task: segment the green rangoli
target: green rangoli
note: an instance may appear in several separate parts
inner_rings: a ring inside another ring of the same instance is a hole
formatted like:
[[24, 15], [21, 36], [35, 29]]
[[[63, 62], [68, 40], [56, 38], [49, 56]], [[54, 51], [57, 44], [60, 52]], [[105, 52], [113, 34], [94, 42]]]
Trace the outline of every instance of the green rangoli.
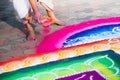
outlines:
[[120, 55], [116, 54], [114, 51], [108, 50], [110, 51], [95, 52], [97, 53], [88, 54], [81, 56], [76, 57], [62, 60], [52, 62], [40, 65], [30, 67], [21, 69], [19, 70], [9, 72], [1, 74], [0, 75], [0, 80], [88, 80], [87, 78], [89, 78], [89, 80], [95, 80], [95, 79], [100, 80], [120, 80]]

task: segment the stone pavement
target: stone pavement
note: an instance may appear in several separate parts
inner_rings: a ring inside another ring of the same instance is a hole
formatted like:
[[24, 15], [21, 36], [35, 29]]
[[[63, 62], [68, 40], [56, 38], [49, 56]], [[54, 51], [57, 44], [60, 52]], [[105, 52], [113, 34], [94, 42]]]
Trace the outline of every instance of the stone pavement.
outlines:
[[[28, 41], [24, 38], [26, 38], [25, 32], [26, 34], [26, 30], [24, 28], [23, 23], [22, 25], [18, 19], [18, 17], [14, 10], [11, 0], [2, 0], [0, 3], [0, 61], [8, 59], [17, 57], [26, 55], [32, 53], [34, 53], [35, 49], [35, 46], [44, 38], [43, 27], [40, 25], [33, 23], [33, 25], [37, 33], [38, 41]], [[79, 23], [85, 21], [87, 21], [93, 19], [104, 18], [108, 17], [119, 16], [120, 14], [120, 0], [53, 0], [55, 5], [55, 13], [58, 18], [66, 22], [68, 26], [69, 25]], [[64, 27], [64, 26], [51, 25], [50, 29], [50, 33], [49, 34], [55, 31]], [[40, 10], [42, 13], [42, 14], [46, 15], [46, 13], [44, 9], [40, 6]]]

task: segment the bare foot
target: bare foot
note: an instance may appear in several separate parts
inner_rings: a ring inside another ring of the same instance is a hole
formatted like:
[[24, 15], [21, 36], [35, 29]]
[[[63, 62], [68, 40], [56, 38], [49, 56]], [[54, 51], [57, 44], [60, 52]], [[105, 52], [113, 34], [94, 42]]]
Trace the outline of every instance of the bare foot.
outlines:
[[35, 41], [36, 40], [36, 36], [34, 32], [29, 32], [27, 39], [27, 40], [31, 41]]
[[56, 24], [60, 26], [64, 26], [65, 24], [65, 22], [63, 22], [57, 19], [52, 20], [54, 21], [53, 24]]

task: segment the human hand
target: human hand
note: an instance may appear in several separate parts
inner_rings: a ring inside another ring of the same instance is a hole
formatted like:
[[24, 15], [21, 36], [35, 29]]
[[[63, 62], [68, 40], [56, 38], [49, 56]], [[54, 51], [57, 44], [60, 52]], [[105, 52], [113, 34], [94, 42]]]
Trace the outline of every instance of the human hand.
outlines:
[[50, 17], [46, 16], [42, 16], [42, 18], [41, 23], [44, 27], [49, 26], [51, 25], [53, 21]]
[[35, 21], [37, 21], [39, 24], [41, 22], [42, 16], [39, 12], [37, 12], [33, 15], [35, 16], [33, 17]]

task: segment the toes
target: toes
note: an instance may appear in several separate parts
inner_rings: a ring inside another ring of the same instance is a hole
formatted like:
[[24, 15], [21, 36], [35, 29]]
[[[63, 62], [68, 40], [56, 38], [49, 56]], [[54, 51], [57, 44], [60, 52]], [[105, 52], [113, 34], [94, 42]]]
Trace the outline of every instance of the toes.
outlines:
[[28, 37], [27, 40], [30, 41], [35, 41], [37, 39], [34, 37]]
[[53, 23], [56, 24], [60, 26], [65, 26], [65, 22], [60, 21], [57, 21]]
[[27, 38], [27, 40], [31, 41], [35, 41], [36, 40], [36, 36], [35, 35], [31, 35], [29, 34]]

